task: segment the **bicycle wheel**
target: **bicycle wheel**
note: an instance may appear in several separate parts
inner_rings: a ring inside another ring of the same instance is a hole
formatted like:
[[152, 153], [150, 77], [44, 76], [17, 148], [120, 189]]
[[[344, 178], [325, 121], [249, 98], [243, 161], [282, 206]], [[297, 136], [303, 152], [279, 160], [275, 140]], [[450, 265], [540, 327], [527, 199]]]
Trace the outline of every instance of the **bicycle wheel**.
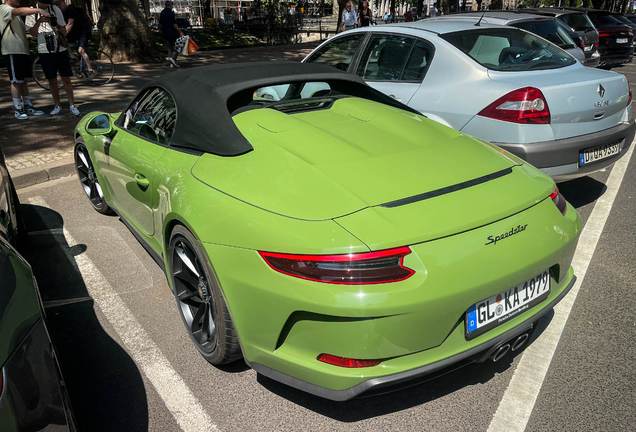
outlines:
[[109, 83], [114, 76], [114, 65], [109, 55], [101, 51], [94, 51], [88, 53], [91, 66], [95, 74], [91, 79], [89, 74], [89, 81], [96, 85], [103, 85]]
[[[46, 78], [41, 65], [39, 56], [33, 61], [32, 68], [33, 76], [36, 83], [42, 88], [46, 90], [50, 90], [49, 82]], [[63, 84], [62, 80], [58, 78], [58, 88], [63, 89]]]

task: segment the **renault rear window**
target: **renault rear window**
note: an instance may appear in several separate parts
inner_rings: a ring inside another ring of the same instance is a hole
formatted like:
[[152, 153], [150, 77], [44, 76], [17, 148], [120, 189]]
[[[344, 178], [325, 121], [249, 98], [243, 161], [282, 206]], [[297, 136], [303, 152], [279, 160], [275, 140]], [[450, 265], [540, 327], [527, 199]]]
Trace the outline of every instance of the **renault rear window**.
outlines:
[[576, 63], [575, 59], [555, 45], [540, 37], [525, 31], [507, 27], [457, 31], [439, 36], [486, 68], [501, 71], [522, 71], [554, 69], [569, 66]]

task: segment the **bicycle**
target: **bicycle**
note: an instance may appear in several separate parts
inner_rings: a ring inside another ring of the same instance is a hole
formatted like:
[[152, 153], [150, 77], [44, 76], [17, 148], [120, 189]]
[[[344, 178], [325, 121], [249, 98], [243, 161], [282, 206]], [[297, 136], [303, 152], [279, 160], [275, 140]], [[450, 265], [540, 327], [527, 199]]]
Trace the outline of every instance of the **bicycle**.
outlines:
[[[111, 82], [114, 76], [114, 64], [110, 56], [102, 51], [98, 50], [92, 51], [86, 51], [88, 55], [94, 74], [89, 74], [89, 70], [83, 58], [78, 52], [76, 46], [70, 46], [69, 51], [71, 59], [71, 68], [73, 72], [72, 81], [73, 85], [77, 85], [81, 81], [85, 80], [92, 85], [103, 85]], [[44, 74], [38, 56], [33, 62], [33, 75], [36, 82], [39, 86], [46, 90], [50, 90], [49, 83]], [[58, 88], [63, 89], [63, 81], [58, 77]]]

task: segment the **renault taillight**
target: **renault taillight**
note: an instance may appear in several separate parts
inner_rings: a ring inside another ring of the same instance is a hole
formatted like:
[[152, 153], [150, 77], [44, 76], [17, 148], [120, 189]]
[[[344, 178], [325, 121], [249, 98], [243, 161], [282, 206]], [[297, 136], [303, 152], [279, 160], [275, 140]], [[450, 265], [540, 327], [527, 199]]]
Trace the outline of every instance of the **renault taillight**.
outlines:
[[478, 115], [503, 121], [524, 124], [550, 124], [550, 114], [547, 102], [543, 94], [539, 89], [532, 87], [525, 87], [511, 92], [496, 100], [481, 111]]

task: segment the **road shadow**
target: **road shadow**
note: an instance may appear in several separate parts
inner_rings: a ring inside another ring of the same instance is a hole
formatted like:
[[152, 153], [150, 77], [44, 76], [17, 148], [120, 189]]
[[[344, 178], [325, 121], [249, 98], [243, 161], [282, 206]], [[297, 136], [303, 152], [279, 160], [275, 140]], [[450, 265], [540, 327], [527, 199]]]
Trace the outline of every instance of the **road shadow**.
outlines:
[[596, 180], [588, 176], [579, 178], [557, 184], [560, 192], [573, 207], [578, 208], [582, 207], [595, 201], [603, 195], [607, 189], [605, 184]]
[[59, 213], [45, 207], [23, 204], [22, 208], [29, 231], [29, 243], [23, 254], [31, 265], [37, 280], [45, 311], [45, 317], [52, 342], [56, 350], [79, 430], [84, 431], [115, 431], [148, 432], [149, 418], [146, 390], [141, 374], [135, 363], [121, 346], [107, 334], [97, 318], [94, 301], [89, 294], [77, 264], [73, 258], [86, 250], [86, 246], [81, 244], [70, 247], [66, 241], [63, 232], [63, 219]]
[[531, 337], [530, 342], [514, 353], [510, 352], [497, 362], [488, 360], [482, 363], [473, 363], [463, 367], [454, 366], [443, 371], [434, 378], [426, 378], [415, 382], [409, 387], [373, 396], [363, 396], [344, 402], [336, 402], [314, 396], [258, 374], [257, 381], [268, 390], [292, 402], [330, 418], [341, 422], [350, 423], [377, 417], [409, 409], [438, 399], [466, 387], [486, 383], [498, 374], [502, 374], [512, 367], [514, 360], [524, 352], [525, 348], [535, 340], [545, 329], [552, 319], [554, 311], [550, 311], [547, 315], [540, 319]]

